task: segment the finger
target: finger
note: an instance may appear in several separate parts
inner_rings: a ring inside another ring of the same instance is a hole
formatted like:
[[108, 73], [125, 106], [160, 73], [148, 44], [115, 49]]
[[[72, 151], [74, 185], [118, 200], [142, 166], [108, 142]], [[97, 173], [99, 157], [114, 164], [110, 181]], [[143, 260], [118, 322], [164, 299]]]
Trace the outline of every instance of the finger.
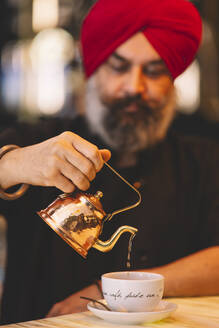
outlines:
[[88, 158], [94, 165], [96, 172], [100, 171], [104, 163], [99, 149], [98, 148], [98, 147], [84, 139], [77, 135], [73, 133], [72, 134], [72, 143], [76, 150]]
[[111, 152], [109, 150], [105, 149], [101, 149], [100, 152], [102, 157], [105, 162], [107, 162], [111, 157]]
[[70, 180], [74, 186], [81, 190], [87, 190], [90, 186], [89, 180], [88, 179], [79, 169], [72, 165], [68, 162], [64, 161], [60, 161], [60, 171], [65, 178], [67, 178], [68, 182]]
[[74, 191], [75, 190], [75, 186], [72, 182], [72, 181], [62, 174], [60, 174], [56, 176], [54, 186], [59, 189], [63, 192], [66, 193], [70, 193]]
[[64, 155], [67, 161], [80, 171], [87, 177], [89, 181], [92, 181], [94, 179], [96, 175], [96, 171], [94, 165], [89, 159], [84, 156], [79, 152], [71, 146], [66, 150]]

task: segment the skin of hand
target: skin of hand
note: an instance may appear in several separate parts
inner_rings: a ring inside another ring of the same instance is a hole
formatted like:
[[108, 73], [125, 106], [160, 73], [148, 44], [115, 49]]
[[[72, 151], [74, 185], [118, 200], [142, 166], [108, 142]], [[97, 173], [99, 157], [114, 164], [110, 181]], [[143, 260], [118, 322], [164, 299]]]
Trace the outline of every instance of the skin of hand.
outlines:
[[165, 279], [164, 297], [181, 297], [200, 296], [204, 296], [219, 295], [219, 246], [212, 246], [182, 258], [163, 266], [159, 267], [142, 270], [143, 271], [158, 273], [163, 275]]
[[44, 186], [52, 186], [56, 187], [62, 191], [68, 193], [73, 192], [76, 187], [82, 190], [88, 190], [90, 183], [95, 177], [97, 172], [99, 172], [103, 166], [105, 161], [108, 161], [111, 155], [110, 151], [105, 149], [100, 150], [93, 144], [70, 131], [66, 131], [59, 135], [49, 139], [41, 143], [26, 147], [16, 149], [5, 154], [0, 161], [0, 186], [5, 189], [11, 186], [22, 183]]
[[97, 300], [102, 298], [102, 295], [100, 295], [100, 292], [95, 284], [93, 284], [76, 293], [71, 295], [62, 301], [55, 304], [53, 306], [48, 313], [46, 317], [50, 317], [67, 314], [75, 313], [80, 312], [87, 311], [87, 305], [89, 301], [80, 298], [80, 296], [90, 297]]

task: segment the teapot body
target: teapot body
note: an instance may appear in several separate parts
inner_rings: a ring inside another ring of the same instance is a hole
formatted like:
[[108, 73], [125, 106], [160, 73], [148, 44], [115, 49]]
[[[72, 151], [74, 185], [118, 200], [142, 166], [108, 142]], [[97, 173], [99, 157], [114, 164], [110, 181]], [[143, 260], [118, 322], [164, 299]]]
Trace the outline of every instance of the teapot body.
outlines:
[[[80, 191], [76, 191], [71, 194], [62, 194], [46, 208], [36, 213], [56, 232], [56, 233], [83, 257], [86, 258], [89, 249], [93, 247], [102, 252], [107, 252], [111, 250], [121, 235], [126, 232], [130, 232], [134, 236], [138, 232], [136, 228], [129, 226], [123, 226], [117, 229], [108, 241], [104, 241], [97, 239], [102, 232], [104, 222], [110, 220], [113, 216], [115, 214], [133, 207], [133, 205], [121, 210], [118, 210], [111, 214], [106, 214], [103, 209], [101, 202], [98, 200], [104, 195], [100, 190], [94, 195], [88, 194]], [[137, 206], [140, 201], [134, 205]]]
[[94, 245], [102, 231], [103, 221], [102, 221], [106, 214], [102, 208], [98, 199], [97, 196], [89, 195], [78, 191], [72, 194], [62, 194], [52, 203], [45, 209], [38, 212], [40, 216], [49, 226], [83, 257], [86, 258], [88, 250]]

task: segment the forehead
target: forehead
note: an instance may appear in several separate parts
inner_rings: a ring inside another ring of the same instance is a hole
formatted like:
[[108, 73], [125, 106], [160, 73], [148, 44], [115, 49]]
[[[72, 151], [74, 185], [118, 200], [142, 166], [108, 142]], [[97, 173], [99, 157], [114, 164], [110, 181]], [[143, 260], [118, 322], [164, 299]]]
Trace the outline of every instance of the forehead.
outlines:
[[161, 58], [159, 54], [158, 53], [149, 42], [142, 32], [139, 32], [133, 36], [126, 41], [115, 50], [115, 53], [127, 60], [136, 64], [144, 64], [151, 61], [161, 60]]

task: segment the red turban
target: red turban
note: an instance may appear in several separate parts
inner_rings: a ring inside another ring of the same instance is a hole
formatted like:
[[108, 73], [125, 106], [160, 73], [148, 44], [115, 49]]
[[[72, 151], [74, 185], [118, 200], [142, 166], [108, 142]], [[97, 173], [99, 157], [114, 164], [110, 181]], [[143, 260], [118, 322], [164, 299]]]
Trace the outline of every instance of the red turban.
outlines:
[[200, 43], [202, 31], [202, 24], [200, 16], [195, 7], [187, 0], [99, 0], [91, 9], [83, 23], [81, 33], [81, 39], [83, 62], [86, 75], [88, 77], [125, 41], [138, 32], [142, 31], [148, 40], [164, 61], [174, 79], [183, 72], [194, 59]]

